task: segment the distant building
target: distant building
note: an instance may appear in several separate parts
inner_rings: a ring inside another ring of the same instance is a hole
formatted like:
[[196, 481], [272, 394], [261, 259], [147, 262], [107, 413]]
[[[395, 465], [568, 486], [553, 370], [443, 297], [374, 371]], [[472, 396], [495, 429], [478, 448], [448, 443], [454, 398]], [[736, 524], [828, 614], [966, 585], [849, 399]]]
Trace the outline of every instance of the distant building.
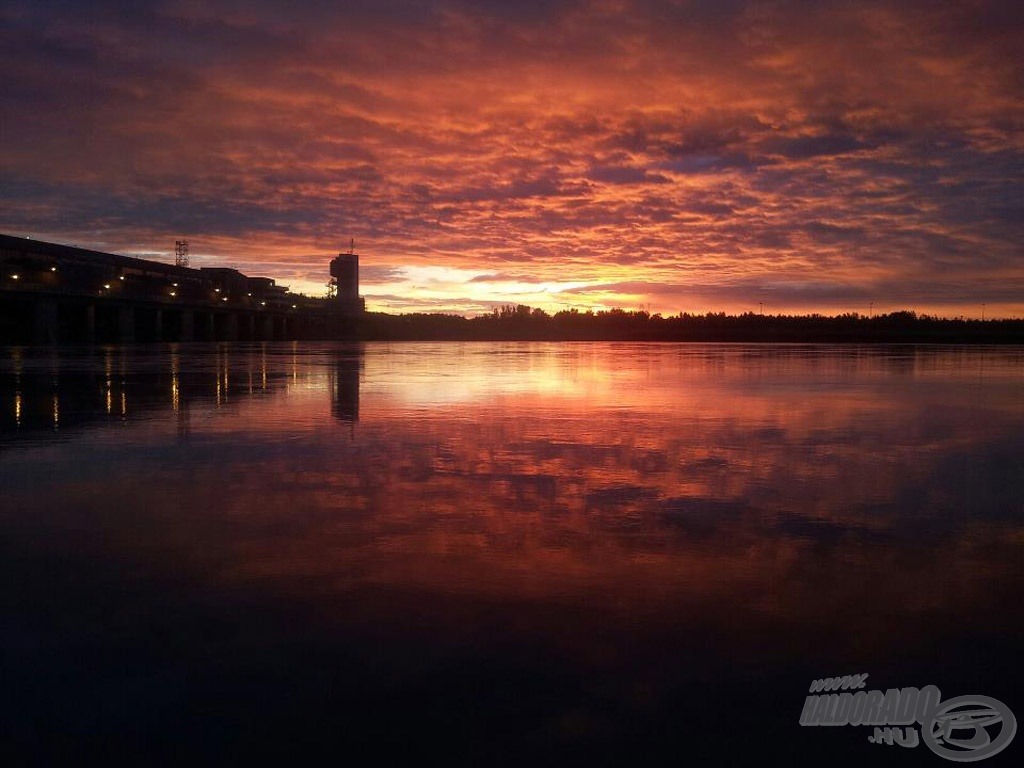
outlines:
[[365, 310], [365, 300], [359, 296], [359, 255], [351, 252], [337, 255], [330, 263], [330, 273], [335, 282], [336, 292], [333, 300], [337, 311], [343, 314], [353, 316], [362, 314]]

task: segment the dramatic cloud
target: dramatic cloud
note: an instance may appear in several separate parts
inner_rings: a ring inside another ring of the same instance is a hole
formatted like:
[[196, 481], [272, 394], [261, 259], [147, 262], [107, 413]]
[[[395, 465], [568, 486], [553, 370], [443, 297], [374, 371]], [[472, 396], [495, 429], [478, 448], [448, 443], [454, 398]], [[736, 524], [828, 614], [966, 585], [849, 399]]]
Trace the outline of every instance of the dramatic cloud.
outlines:
[[1016, 1], [922, 0], [731, 2], [704, 0], [364, 0], [294, 4], [269, 0], [179, 0], [91, 3], [13, 0], [1, 6], [0, 231], [132, 253], [167, 255], [184, 234], [201, 260], [274, 276], [308, 292], [322, 292], [328, 259], [354, 238], [367, 266], [363, 288], [371, 309], [440, 309], [473, 313], [501, 303], [526, 303], [548, 309], [645, 305], [662, 312], [721, 310], [860, 311], [908, 308], [944, 314], [1024, 315], [1024, 62], [1024, 11]]

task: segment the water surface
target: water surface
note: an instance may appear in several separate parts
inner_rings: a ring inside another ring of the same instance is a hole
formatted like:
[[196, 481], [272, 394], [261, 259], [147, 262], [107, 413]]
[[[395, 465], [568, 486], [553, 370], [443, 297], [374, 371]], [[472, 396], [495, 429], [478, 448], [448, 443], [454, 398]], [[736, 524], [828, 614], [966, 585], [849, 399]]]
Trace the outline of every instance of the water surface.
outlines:
[[323, 753], [362, 763], [440, 755], [450, 762], [643, 765], [698, 758], [706, 764], [755, 764], [773, 759], [907, 765], [942, 762], [930, 752], [867, 744], [868, 728], [800, 728], [798, 718], [812, 678], [870, 672], [869, 688], [938, 685], [947, 697], [970, 693], [995, 696], [1024, 718], [1019, 651], [1024, 645], [1024, 349], [892, 346], [451, 343], [340, 345], [194, 345], [0, 350], [0, 486], [2, 497], [5, 698], [10, 706], [6, 740], [17, 756], [99, 757], [179, 764], [277, 755], [292, 759]]

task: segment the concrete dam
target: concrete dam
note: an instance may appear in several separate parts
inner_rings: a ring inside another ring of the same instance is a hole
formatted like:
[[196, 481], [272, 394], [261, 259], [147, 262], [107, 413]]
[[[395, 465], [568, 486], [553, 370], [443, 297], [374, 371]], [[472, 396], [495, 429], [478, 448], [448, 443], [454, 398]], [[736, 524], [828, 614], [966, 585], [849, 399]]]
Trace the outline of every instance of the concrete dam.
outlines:
[[220, 341], [262, 341], [343, 338], [353, 335], [366, 305], [359, 295], [359, 256], [351, 251], [330, 261], [331, 289], [329, 298], [314, 298], [292, 293], [269, 277], [250, 277], [234, 269], [221, 267], [192, 268], [185, 263], [171, 264], [0, 234], [0, 344], [106, 343]]

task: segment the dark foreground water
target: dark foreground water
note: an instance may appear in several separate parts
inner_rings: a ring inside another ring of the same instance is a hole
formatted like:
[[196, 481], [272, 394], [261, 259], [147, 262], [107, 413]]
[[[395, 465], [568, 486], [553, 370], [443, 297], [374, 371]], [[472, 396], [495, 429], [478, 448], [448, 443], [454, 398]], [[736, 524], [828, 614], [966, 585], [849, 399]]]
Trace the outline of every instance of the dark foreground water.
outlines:
[[[0, 350], [0, 504], [2, 508], [2, 750], [20, 762], [246, 765], [255, 759], [317, 764], [587, 765], [950, 764], [927, 748], [868, 743], [871, 726], [803, 727], [798, 721], [812, 679], [868, 672], [867, 690], [938, 685], [944, 699], [971, 693], [995, 698], [1024, 719], [1024, 348], [489, 344], [272, 345]], [[1024, 752], [1021, 736], [984, 765], [1014, 765]]]

